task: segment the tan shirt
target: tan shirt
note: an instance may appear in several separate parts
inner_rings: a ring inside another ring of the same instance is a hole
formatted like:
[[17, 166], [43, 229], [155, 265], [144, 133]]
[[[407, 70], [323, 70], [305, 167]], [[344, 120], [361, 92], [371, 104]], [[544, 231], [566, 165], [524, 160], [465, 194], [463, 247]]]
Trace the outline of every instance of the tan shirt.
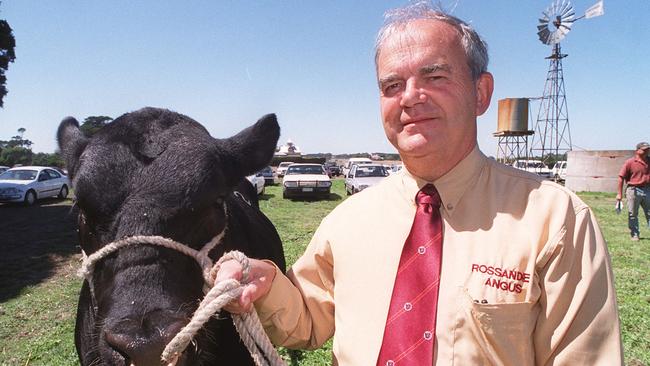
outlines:
[[[435, 365], [622, 365], [620, 330], [610, 261], [605, 242], [591, 211], [578, 197], [563, 187], [490, 160], [477, 149], [447, 174], [434, 183], [441, 195], [444, 236], [434, 361]], [[356, 366], [374, 365], [379, 351], [401, 250], [410, 229], [416, 208], [414, 198], [420, 186], [427, 184], [403, 170], [374, 187], [353, 196], [334, 209], [322, 222], [303, 256], [293, 265], [286, 277], [278, 271], [269, 294], [255, 303], [266, 330], [274, 343], [294, 348], [317, 348], [334, 335], [333, 364]]]

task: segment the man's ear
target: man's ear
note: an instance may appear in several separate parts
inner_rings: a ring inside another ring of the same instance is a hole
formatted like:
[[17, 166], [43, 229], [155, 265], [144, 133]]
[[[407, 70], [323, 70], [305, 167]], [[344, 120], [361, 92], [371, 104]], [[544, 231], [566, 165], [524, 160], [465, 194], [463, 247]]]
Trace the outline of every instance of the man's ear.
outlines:
[[483, 114], [489, 107], [493, 91], [494, 86], [494, 82], [492, 74], [488, 72], [485, 72], [480, 75], [478, 79], [475, 83], [476, 87], [476, 95], [477, 99], [476, 104], [476, 115], [479, 116]]

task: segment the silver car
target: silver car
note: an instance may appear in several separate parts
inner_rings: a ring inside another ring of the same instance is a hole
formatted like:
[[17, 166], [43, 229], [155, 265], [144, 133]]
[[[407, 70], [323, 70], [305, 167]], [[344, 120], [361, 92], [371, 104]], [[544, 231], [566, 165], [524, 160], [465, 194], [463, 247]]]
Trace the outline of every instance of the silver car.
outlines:
[[70, 183], [68, 177], [62, 174], [53, 168], [38, 166], [23, 166], [9, 169], [0, 175], [0, 202], [22, 202], [28, 205], [32, 205], [39, 199], [50, 197], [66, 198], [69, 192]]
[[345, 185], [346, 193], [349, 195], [357, 193], [365, 189], [378, 183], [390, 174], [382, 164], [366, 164], [358, 165], [354, 164], [351, 168], [348, 175], [345, 179]]

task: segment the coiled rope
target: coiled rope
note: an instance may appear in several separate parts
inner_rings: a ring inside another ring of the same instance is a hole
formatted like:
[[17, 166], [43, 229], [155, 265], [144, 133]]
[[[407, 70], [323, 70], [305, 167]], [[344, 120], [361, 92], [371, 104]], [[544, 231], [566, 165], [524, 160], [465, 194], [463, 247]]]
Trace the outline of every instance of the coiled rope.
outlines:
[[[92, 275], [95, 264], [100, 260], [126, 246], [150, 244], [160, 246], [178, 251], [195, 259], [202, 269], [204, 280], [204, 290], [205, 296], [189, 322], [166, 346], [161, 356], [162, 361], [169, 365], [175, 365], [179, 357], [197, 333], [209, 319], [226, 305], [240, 296], [245, 285], [250, 281], [249, 277], [250, 267], [248, 258], [242, 253], [238, 251], [232, 251], [224, 254], [214, 265], [208, 255], [209, 251], [221, 241], [225, 233], [225, 229], [207, 243], [199, 251], [170, 239], [158, 236], [134, 236], [110, 243], [89, 256], [84, 255], [82, 265], [78, 273], [86, 279], [90, 287], [91, 295], [95, 298]], [[257, 366], [287, 366], [284, 361], [274, 348], [264, 330], [254, 308], [250, 312], [242, 314], [232, 314], [234, 324], [240, 336], [250, 353]], [[243, 276], [241, 282], [233, 279], [221, 281], [215, 284], [212, 279], [219, 269], [222, 263], [228, 260], [237, 260], [243, 268]]]

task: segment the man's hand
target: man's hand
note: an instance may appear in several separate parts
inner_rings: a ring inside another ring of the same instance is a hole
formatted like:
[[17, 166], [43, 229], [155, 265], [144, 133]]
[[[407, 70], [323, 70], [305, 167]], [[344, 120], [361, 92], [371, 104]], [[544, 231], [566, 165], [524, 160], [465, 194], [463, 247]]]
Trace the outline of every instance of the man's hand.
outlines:
[[[250, 311], [255, 301], [268, 293], [275, 275], [275, 267], [272, 265], [263, 261], [249, 258], [250, 269], [249, 278], [250, 282], [246, 285], [239, 299], [233, 301], [223, 308], [230, 313], [241, 314]], [[216, 275], [215, 282], [231, 279], [242, 280], [242, 266], [236, 260], [230, 260], [223, 263]]]
[[623, 200], [622, 199], [622, 195], [621, 194], [617, 194], [616, 196], [616, 200], [619, 201]]

